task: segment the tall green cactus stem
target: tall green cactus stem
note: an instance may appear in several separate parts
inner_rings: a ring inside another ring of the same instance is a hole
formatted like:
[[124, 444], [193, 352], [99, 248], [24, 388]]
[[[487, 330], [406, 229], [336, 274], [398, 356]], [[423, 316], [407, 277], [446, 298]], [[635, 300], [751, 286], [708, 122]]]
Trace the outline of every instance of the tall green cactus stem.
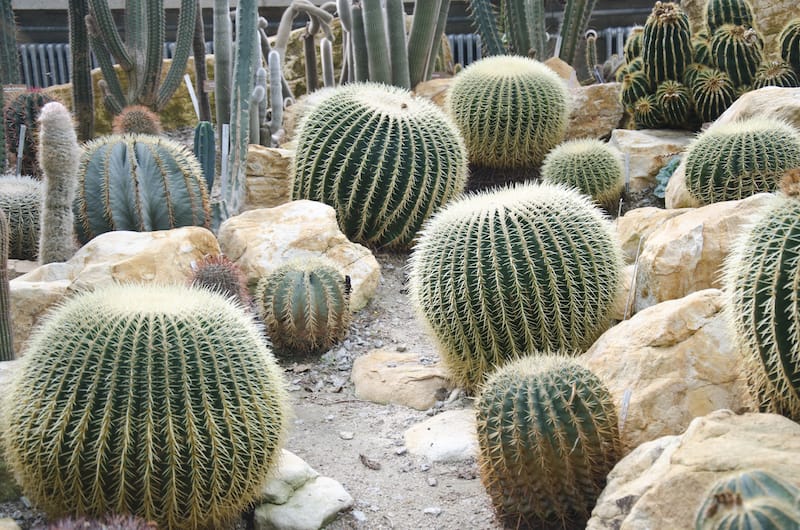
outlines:
[[760, 118], [746, 120], [714, 127], [701, 134], [689, 147], [686, 154], [686, 187], [690, 194], [703, 204], [742, 199], [761, 192], [771, 192], [777, 189], [781, 177], [785, 171], [800, 166], [800, 134], [790, 125], [776, 120]]
[[569, 102], [569, 95], [564, 83], [551, 69], [535, 60], [516, 56], [498, 56], [486, 58], [470, 65], [457, 75], [448, 93], [446, 107], [464, 136], [471, 162], [485, 167], [504, 168], [522, 168], [538, 166], [548, 151], [562, 140], [566, 131]]
[[72, 85], [72, 93], [73, 109], [78, 128], [77, 136], [80, 141], [89, 141], [94, 135], [94, 108], [93, 89], [91, 75], [91, 53], [86, 22], [86, 17], [89, 13], [88, 0], [69, 0], [68, 5], [69, 38], [71, 63], [70, 76], [70, 81]]
[[9, 156], [9, 163], [13, 166], [18, 163], [18, 147], [20, 140], [21, 125], [25, 125], [26, 129], [23, 144], [22, 158], [19, 164], [21, 175], [29, 175], [38, 178], [42, 175], [37, 161], [38, 145], [38, 116], [45, 104], [55, 100], [37, 88], [19, 94], [7, 104], [4, 110], [4, 122], [6, 149]]
[[162, 528], [225, 528], [257, 497], [277, 459], [287, 427], [288, 398], [280, 370], [251, 316], [233, 302], [206, 290], [180, 286], [129, 285], [112, 286], [74, 296], [54, 311], [30, 341], [25, 362], [11, 388], [3, 426], [8, 459], [28, 497], [54, 517], [65, 514], [97, 516], [111, 512], [131, 513], [156, 522]]
[[767, 86], [786, 87], [796, 87], [800, 86], [800, 78], [794, 71], [789, 63], [782, 61], [767, 61], [759, 66], [755, 74], [753, 81], [753, 89], [756, 90]]
[[660, 84], [656, 90], [656, 100], [657, 104], [661, 110], [666, 123], [674, 127], [686, 126], [692, 118], [692, 113], [693, 109], [691, 96], [689, 88], [685, 85], [677, 81], [668, 80]]
[[499, 516], [509, 528], [546, 528], [583, 529], [611, 470], [622, 455], [622, 450], [616, 409], [611, 394], [596, 375], [567, 357], [534, 354], [509, 363], [490, 376], [476, 402], [477, 430], [481, 479]]
[[412, 88], [425, 79], [426, 72], [435, 40], [441, 36], [435, 34], [440, 11], [443, 0], [429, 0], [422, 2], [415, 2], [414, 11], [408, 41], [408, 55], [410, 83]]
[[232, 298], [244, 308], [249, 308], [251, 300], [247, 286], [247, 279], [239, 266], [224, 255], [208, 255], [198, 262], [192, 264], [192, 270], [190, 284], [194, 287], [202, 287], [216, 292], [227, 298]]
[[787, 24], [782, 30], [779, 36], [779, 44], [780, 54], [784, 61], [792, 65], [795, 72], [800, 76], [800, 18], [795, 18], [787, 23]]
[[642, 39], [642, 54], [644, 61], [644, 71], [653, 82], [657, 84], [667, 80], [682, 81], [685, 69], [692, 59], [691, 35], [687, 16], [677, 4], [670, 2], [663, 2], [657, 1], [644, 26], [644, 31]]
[[623, 49], [624, 56], [627, 63], [631, 63], [636, 58], [641, 56], [642, 48], [642, 40], [644, 31], [644, 27], [640, 26], [634, 26], [631, 30], [625, 42]]
[[352, 39], [354, 54], [354, 76], [356, 82], [366, 82], [370, 80], [369, 67], [368, 48], [364, 24], [364, 17], [362, 8], [360, 4], [352, 5], [351, 13], [353, 28]]
[[409, 92], [397, 87], [369, 83], [348, 85], [335, 89], [308, 112], [297, 135], [297, 148], [293, 171], [293, 199], [308, 199], [323, 202], [335, 208], [342, 231], [352, 240], [372, 246], [403, 249], [408, 247], [423, 222], [431, 213], [461, 192], [466, 182], [467, 160], [465, 148], [456, 127], [442, 111], [428, 100], [413, 97]]
[[269, 81], [270, 113], [270, 119], [265, 123], [266, 129], [269, 133], [270, 145], [275, 145], [282, 129], [284, 104], [281, 64], [279, 54], [274, 50], [268, 55]]
[[233, 39], [232, 34], [230, 15], [230, 0], [215, 0], [213, 10], [214, 22], [213, 26], [214, 46], [214, 80], [216, 123], [220, 139], [222, 138], [221, 125], [230, 123], [231, 113], [230, 100], [232, 61], [231, 43]]
[[496, 9], [491, 0], [468, 0], [468, 7], [471, 20], [477, 32], [481, 37], [484, 56], [505, 55], [505, 46], [497, 23], [498, 17]]
[[725, 24], [719, 27], [714, 33], [711, 39], [711, 48], [712, 56], [717, 67], [726, 72], [735, 86], [750, 84], [757, 69], [763, 60], [763, 39], [754, 29], [736, 25]]
[[200, 0], [196, 0], [197, 4], [195, 11], [195, 30], [193, 38], [193, 59], [195, 71], [195, 83], [198, 101], [199, 121], [211, 121], [211, 114], [210, 99], [206, 88], [207, 76], [205, 43], [206, 45], [205, 32], [205, 28]]
[[531, 39], [531, 33], [528, 28], [527, 4], [529, 2], [522, 0], [507, 0], [502, 2], [501, 11], [503, 18], [503, 26], [506, 31], [506, 35], [511, 53], [527, 57], [531, 56], [531, 52], [534, 51]]
[[751, 470], [722, 478], [713, 484], [695, 518], [695, 530], [783, 530], [791, 528], [800, 528], [800, 489], [776, 475], [760, 470]]
[[19, 68], [20, 63], [17, 50], [16, 35], [16, 24], [14, 14], [10, 0], [0, 0], [0, 36], [0, 87], [4, 84], [16, 84], [20, 82], [21, 78]]
[[536, 351], [582, 351], [606, 328], [621, 278], [621, 253], [609, 222], [589, 198], [575, 190], [548, 184], [524, 184], [466, 197], [448, 205], [431, 218], [420, 234], [410, 260], [409, 293], [417, 312], [430, 327], [439, 345], [440, 353], [454, 381], [463, 387], [474, 391], [491, 370], [510, 359]]
[[346, 336], [351, 318], [349, 277], [345, 277], [334, 263], [324, 259], [305, 259], [286, 263], [259, 281], [256, 291], [255, 298], [259, 313], [266, 326], [270, 338], [277, 352], [300, 354], [316, 353], [327, 350]]
[[451, 0], [441, 0], [439, 14], [434, 32], [434, 37], [428, 59], [427, 66], [425, 72], [424, 80], [429, 80], [435, 71], [437, 63], [440, 59], [442, 42], [443, 38], [446, 39], [444, 34], [449, 14], [449, 9]]
[[564, 10], [559, 33], [561, 41], [559, 56], [561, 59], [569, 64], [574, 64], [577, 57], [578, 49], [586, 30], [589, 19], [596, 3], [596, 0], [567, 0]]
[[5, 215], [2, 209], [0, 209], [0, 361], [9, 361], [15, 358], [13, 346], [13, 336], [11, 328], [10, 297], [8, 262], [9, 238], [9, 226]]
[[709, 0], [706, 4], [706, 24], [710, 34], [715, 33], [719, 27], [725, 24], [731, 24], [744, 26], [748, 28], [753, 27], [753, 10], [750, 4], [747, 0]]
[[736, 99], [735, 90], [729, 76], [725, 73], [715, 68], [698, 70], [694, 75], [694, 82], [690, 85], [696, 111], [703, 122], [712, 122], [724, 112]]
[[575, 188], [608, 209], [615, 207], [624, 187], [624, 171], [621, 155], [618, 150], [603, 142], [592, 139], [565, 141], [549, 152], [544, 161], [541, 170], [542, 181], [552, 184], [559, 184]]
[[44, 192], [41, 217], [41, 225], [39, 247], [39, 263], [44, 264], [56, 262], [64, 262], [71, 258], [75, 250], [74, 219], [72, 209], [77, 181], [77, 175], [79, 166], [80, 150], [71, 114], [61, 103], [53, 102], [44, 106], [40, 115], [39, 159], [44, 173]]
[[182, 145], [166, 138], [143, 135], [114, 135], [99, 138], [85, 145], [80, 163], [77, 196], [74, 205], [78, 238], [83, 244], [101, 233], [116, 230], [147, 231], [165, 230], [185, 226], [209, 226], [210, 220], [208, 194], [201, 167], [192, 153]]
[[193, 149], [193, 153], [199, 162], [202, 169], [203, 178], [206, 184], [207, 190], [212, 190], [215, 175], [216, 153], [216, 145], [213, 125], [209, 122], [205, 121], [200, 121], [194, 130]]
[[304, 62], [306, 82], [306, 93], [310, 93], [316, 90], [319, 86], [317, 65], [316, 44], [315, 34], [309, 32], [309, 23], [303, 37]]
[[42, 197], [42, 181], [27, 176], [5, 175], [0, 178], [0, 210], [4, 210], [9, 226], [9, 240], [8, 255], [10, 259], [27, 260], [36, 260], [39, 240]]
[[548, 57], [548, 35], [546, 29], [546, 21], [545, 0], [525, 0], [525, 12], [527, 19], [528, 28], [531, 34], [531, 43], [533, 51], [533, 57], [541, 61]]
[[391, 84], [401, 88], [412, 89], [410, 78], [408, 50], [408, 46], [406, 34], [406, 16], [402, 0], [387, 0], [386, 5], [386, 12], [388, 39], [388, 45], [389, 61], [391, 65]]
[[326, 87], [335, 87], [335, 77], [332, 44], [330, 40], [324, 37], [320, 40], [320, 54], [322, 70], [323, 86]]

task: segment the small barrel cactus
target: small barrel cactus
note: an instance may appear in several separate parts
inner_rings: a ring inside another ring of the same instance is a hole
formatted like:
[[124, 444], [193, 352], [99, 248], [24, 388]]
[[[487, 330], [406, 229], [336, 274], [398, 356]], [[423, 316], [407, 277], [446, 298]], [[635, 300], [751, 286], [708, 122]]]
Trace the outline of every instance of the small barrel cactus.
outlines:
[[372, 246], [399, 249], [407, 248], [426, 218], [434, 211], [463, 190], [467, 174], [467, 160], [465, 148], [456, 128], [449, 118], [430, 101], [414, 97], [407, 90], [373, 83], [359, 83], [340, 87], [320, 101], [304, 118], [297, 139], [297, 148], [293, 166], [292, 199], [308, 199], [323, 202], [333, 207], [343, 232], [352, 240]]
[[780, 54], [783, 60], [791, 65], [795, 72], [800, 76], [800, 18], [795, 18], [787, 23], [787, 24], [782, 30], [779, 36], [779, 44]]
[[517, 56], [494, 56], [472, 63], [456, 76], [448, 92], [446, 107], [465, 139], [470, 161], [476, 165], [494, 168], [532, 168], [540, 165], [548, 151], [563, 140], [566, 130], [570, 98], [564, 82], [550, 68], [535, 60]]
[[626, 40], [623, 48], [623, 52], [625, 60], [629, 65], [633, 60], [641, 55], [642, 45], [642, 40], [644, 29], [642, 26], [634, 26], [631, 30]]
[[753, 27], [753, 8], [747, 0], [709, 0], [706, 4], [706, 21], [709, 32], [712, 34], [720, 27], [726, 24], [731, 24], [749, 27]]
[[19, 174], [32, 176], [37, 179], [40, 175], [37, 150], [38, 128], [37, 121], [42, 108], [48, 103], [55, 100], [40, 90], [35, 89], [23, 92], [7, 103], [3, 113], [4, 119], [6, 150], [10, 167], [16, 170], [18, 148], [20, 137], [21, 125], [25, 125], [26, 129]]
[[634, 122], [637, 128], [642, 129], [656, 129], [662, 127], [665, 123], [663, 111], [658, 103], [655, 94], [650, 94], [635, 101], [632, 106]]
[[642, 55], [644, 62], [644, 71], [655, 84], [659, 84], [667, 80], [681, 81], [687, 65], [691, 62], [692, 57], [691, 36], [688, 17], [676, 3], [657, 1], [644, 26], [644, 31], [642, 43]]
[[76, 231], [82, 244], [102, 233], [115, 230], [146, 231], [164, 230], [185, 226], [210, 226], [210, 209], [209, 196], [199, 163], [192, 153], [183, 146], [169, 139], [147, 135], [114, 135], [99, 138], [84, 145], [78, 176], [79, 180], [75, 205]]
[[624, 185], [624, 169], [619, 151], [602, 141], [591, 139], [567, 141], [561, 144], [548, 153], [542, 166], [541, 177], [544, 182], [574, 187], [608, 209], [612, 208], [620, 198]]
[[753, 89], [759, 89], [768, 86], [784, 87], [784, 88], [800, 86], [800, 78], [794, 71], [789, 63], [782, 61], [768, 61], [761, 64], [757, 70], [753, 79]]
[[669, 126], [679, 127], [687, 125], [690, 121], [693, 115], [693, 109], [692, 100], [689, 88], [679, 81], [668, 80], [658, 85], [655, 95], [657, 105], [661, 110], [665, 121]]
[[27, 496], [53, 516], [98, 516], [111, 512], [129, 513], [154, 521], [162, 528], [223, 528], [261, 494], [263, 484], [277, 459], [287, 425], [287, 397], [281, 372], [252, 317], [231, 301], [209, 291], [181, 286], [154, 286], [130, 284], [111, 286], [73, 296], [52, 313], [30, 340], [23, 364], [10, 390], [3, 420], [7, 458]]
[[612, 396], [597, 376], [571, 359], [560, 356], [542, 356], [534, 354], [508, 363], [489, 377], [476, 402], [480, 476], [496, 510], [509, 528], [549, 528], [584, 529], [597, 499], [605, 484], [607, 475], [622, 455], [616, 408]]
[[710, 39], [707, 35], [704, 34], [700, 35], [695, 35], [692, 40], [692, 62], [702, 64], [711, 67], [715, 66], [712, 55]]
[[777, 189], [781, 177], [786, 170], [800, 166], [800, 133], [788, 124], [775, 120], [756, 117], [711, 128], [699, 136], [689, 147], [686, 154], [686, 187], [690, 194], [703, 204], [742, 199], [760, 192], [771, 192]]
[[224, 255], [208, 255], [198, 262], [192, 264], [192, 271], [190, 281], [191, 286], [205, 288], [217, 292], [227, 298], [232, 298], [247, 309], [250, 304], [250, 297], [247, 287], [247, 279], [239, 266]]
[[112, 125], [112, 130], [114, 134], [138, 134], [159, 135], [162, 131], [161, 123], [159, 117], [147, 107], [140, 105], [132, 105], [124, 108], [114, 119]]
[[621, 252], [606, 218], [590, 199], [576, 191], [552, 184], [523, 184], [469, 196], [450, 204], [435, 215], [422, 232], [410, 258], [409, 293], [418, 313], [429, 325], [438, 342], [441, 355], [455, 382], [469, 390], [476, 389], [490, 370], [510, 359], [535, 351], [579, 351], [588, 347], [606, 327], [621, 279]]
[[41, 181], [28, 176], [5, 175], [0, 177], [0, 210], [4, 210], [9, 226], [9, 259], [36, 260], [37, 256], [39, 241], [43, 186]]
[[695, 518], [695, 530], [784, 530], [800, 528], [800, 489], [777, 476], [761, 470], [751, 470], [720, 479], [712, 486]]
[[714, 62], [718, 68], [727, 73], [734, 85], [746, 85], [751, 83], [757, 69], [763, 60], [763, 38], [752, 28], [739, 25], [726, 24], [716, 29], [711, 38], [711, 51]]
[[344, 338], [348, 332], [351, 315], [349, 302], [350, 296], [350, 278], [343, 275], [334, 263], [324, 259], [306, 259], [288, 262], [260, 280], [256, 289], [255, 298], [259, 313], [267, 328], [268, 333], [277, 351], [281, 352], [303, 354], [316, 353], [326, 350]]
[[636, 101], [653, 93], [653, 86], [650, 80], [643, 71], [629, 71], [623, 76], [621, 84], [621, 101], [627, 107], [633, 107]]
[[716, 68], [698, 70], [694, 75], [694, 80], [691, 85], [691, 89], [696, 111], [701, 120], [705, 122], [711, 122], [715, 120], [734, 102], [737, 97], [733, 83], [727, 74]]

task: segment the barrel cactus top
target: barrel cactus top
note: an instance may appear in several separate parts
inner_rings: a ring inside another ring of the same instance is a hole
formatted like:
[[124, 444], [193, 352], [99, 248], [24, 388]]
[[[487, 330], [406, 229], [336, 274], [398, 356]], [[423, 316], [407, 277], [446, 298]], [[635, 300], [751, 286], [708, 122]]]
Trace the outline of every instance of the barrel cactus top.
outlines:
[[564, 142], [552, 150], [547, 156], [542, 167], [542, 179], [546, 182], [574, 187], [604, 206], [610, 207], [619, 199], [624, 185], [624, 172], [621, 153], [609, 144], [593, 139], [582, 139]]
[[536, 60], [518, 56], [493, 56], [471, 64], [456, 76], [448, 93], [446, 107], [455, 120], [466, 141], [470, 161], [477, 165], [498, 168], [522, 168], [539, 166], [549, 150], [562, 141], [566, 131], [570, 100], [566, 84], [554, 71]]

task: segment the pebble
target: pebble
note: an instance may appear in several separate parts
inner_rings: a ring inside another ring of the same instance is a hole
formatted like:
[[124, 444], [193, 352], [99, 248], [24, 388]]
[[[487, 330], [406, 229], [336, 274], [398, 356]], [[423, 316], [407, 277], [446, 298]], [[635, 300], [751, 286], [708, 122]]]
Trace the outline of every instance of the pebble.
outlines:
[[396, 347], [396, 351], [401, 352], [406, 352], [408, 348], [406, 344], [401, 344]]
[[407, 450], [407, 448], [405, 447], [399, 447], [395, 449], [395, 454], [399, 456], [402, 455], [406, 454]]
[[352, 440], [354, 437], [354, 433], [350, 431], [340, 431], [339, 435], [341, 439], [346, 440]]
[[363, 522], [367, 521], [367, 518], [364, 512], [359, 510], [352, 510], [351, 514], [355, 520], [359, 522]]
[[432, 487], [436, 487], [438, 484], [438, 482], [436, 478], [434, 477], [428, 477], [427, 481], [428, 485]]
[[425, 472], [429, 470], [430, 470], [431, 467], [430, 464], [424, 463], [419, 466], [420, 471]]
[[423, 514], [429, 515], [438, 516], [442, 513], [442, 509], [438, 507], [428, 507], [423, 510]]
[[375, 348], [381, 348], [384, 346], [384, 342], [381, 340], [377, 340], [373, 342]]

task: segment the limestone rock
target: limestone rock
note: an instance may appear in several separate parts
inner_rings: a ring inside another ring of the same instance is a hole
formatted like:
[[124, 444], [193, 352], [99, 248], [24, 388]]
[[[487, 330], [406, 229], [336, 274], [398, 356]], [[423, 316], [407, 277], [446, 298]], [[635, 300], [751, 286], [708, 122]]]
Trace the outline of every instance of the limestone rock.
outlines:
[[800, 88], [796, 87], [789, 88], [765, 87], [758, 90], [747, 92], [738, 98], [712, 125], [713, 128], [723, 124], [739, 121], [753, 117], [759, 117], [777, 119], [787, 122], [796, 128], [800, 128]]
[[411, 427], [404, 433], [405, 445], [410, 453], [428, 458], [432, 462], [449, 462], [466, 460], [477, 458], [478, 447], [475, 412], [471, 409], [445, 411]]
[[[659, 437], [682, 433], [694, 418], [721, 408], [741, 410], [751, 407], [741, 366], [743, 360], [723, 315], [724, 296], [718, 289], [706, 289], [677, 300], [666, 301], [646, 309], [606, 331], [580, 359], [591, 370], [606, 384], [620, 410], [627, 409], [626, 418], [620, 418], [622, 436], [626, 446], [631, 448]], [[627, 392], [630, 398], [624, 407]]]
[[246, 193], [243, 211], [261, 208], [271, 208], [289, 202], [291, 198], [291, 176], [290, 165], [295, 151], [278, 148], [273, 148], [256, 145], [248, 145], [246, 168]]
[[444, 77], [421, 82], [415, 87], [414, 91], [417, 96], [429, 99], [441, 108], [445, 108], [447, 93], [453, 81], [453, 77]]
[[622, 248], [626, 263], [635, 263], [637, 251], [641, 252], [640, 241], [644, 242], [651, 233], [669, 219], [686, 212], [686, 210], [666, 210], [654, 207], [635, 208], [617, 219], [615, 223], [617, 238]]
[[269, 504], [285, 504], [294, 492], [308, 482], [318, 477], [319, 473], [312, 468], [302, 459], [286, 449], [282, 449], [276, 468], [262, 491], [262, 501]]
[[335, 519], [339, 512], [349, 508], [353, 505], [354, 501], [351, 495], [336, 481], [327, 477], [317, 477], [303, 484], [284, 504], [265, 504], [255, 509], [255, 530], [319, 530]]
[[[22, 490], [15, 480], [11, 471], [8, 467], [5, 458], [4, 451], [0, 451], [0, 503], [18, 499], [22, 494]], [[8, 361], [0, 362], [0, 406], [4, 403], [7, 398], [7, 393], [10, 389], [11, 383], [13, 378], [20, 368], [21, 364], [21, 360]], [[4, 519], [0, 519], [0, 530], [4, 529], [3, 523]]]
[[361, 399], [383, 404], [394, 403], [421, 410], [425, 410], [433, 406], [442, 390], [450, 390], [453, 386], [447, 379], [447, 372], [439, 363], [431, 364], [422, 364], [417, 355], [378, 349], [355, 359], [352, 370], [351, 377], [355, 386], [355, 396]]
[[611, 134], [609, 143], [620, 150], [626, 159], [627, 176], [630, 191], [639, 191], [656, 185], [655, 177], [658, 172], [669, 160], [673, 156], [682, 152], [694, 136], [688, 131], [668, 130], [639, 130], [615, 129]]
[[727, 201], [689, 210], [665, 221], [649, 235], [641, 250], [635, 282], [635, 307], [637, 311], [663, 301], [680, 298], [694, 291], [721, 286], [719, 271], [730, 250], [733, 242], [747, 224], [754, 222], [762, 210], [775, 199], [775, 195], [763, 193], [737, 201]]
[[623, 271], [621, 284], [617, 294], [615, 302], [610, 311], [609, 316], [612, 320], [621, 321], [626, 319], [633, 314], [633, 302], [630, 291], [634, 274], [634, 264], [624, 266]]
[[248, 281], [253, 284], [288, 260], [307, 257], [324, 256], [341, 266], [342, 272], [351, 277], [351, 309], [355, 311], [364, 307], [374, 294], [380, 277], [380, 267], [376, 259], [367, 248], [349, 241], [339, 228], [333, 208], [318, 202], [304, 200], [291, 202], [274, 208], [251, 210], [226, 220], [219, 229], [218, 237], [222, 251], [240, 266]]
[[29, 272], [39, 266], [37, 261], [8, 259], [7, 261], [8, 265], [8, 270], [9, 280], [13, 279]]
[[571, 107], [565, 140], [584, 138], [590, 138], [597, 139], [607, 137], [620, 126], [625, 109], [620, 101], [621, 84], [614, 82], [574, 87], [570, 89], [571, 100]]
[[0, 530], [20, 530], [20, 528], [14, 520], [10, 518], [4, 518], [0, 520]]
[[32, 331], [38, 323], [47, 313], [50, 308], [56, 304], [67, 294], [71, 281], [67, 279], [50, 281], [24, 281], [24, 275], [10, 282], [10, 299], [12, 330], [14, 351], [17, 358], [23, 357], [26, 343], [30, 336]]
[[575, 69], [563, 60], [557, 57], [552, 57], [543, 62], [543, 63], [551, 69], [563, 79], [569, 89], [580, 87], [580, 83], [577, 77]]
[[754, 413], [737, 415], [728, 410], [719, 410], [693, 420], [682, 436], [668, 436], [642, 445], [619, 462], [609, 475], [607, 485], [598, 500], [586, 530], [668, 530], [693, 528], [695, 515], [711, 485], [720, 478], [739, 471], [759, 469], [776, 474], [796, 486], [800, 486], [800, 425], [779, 415]]

